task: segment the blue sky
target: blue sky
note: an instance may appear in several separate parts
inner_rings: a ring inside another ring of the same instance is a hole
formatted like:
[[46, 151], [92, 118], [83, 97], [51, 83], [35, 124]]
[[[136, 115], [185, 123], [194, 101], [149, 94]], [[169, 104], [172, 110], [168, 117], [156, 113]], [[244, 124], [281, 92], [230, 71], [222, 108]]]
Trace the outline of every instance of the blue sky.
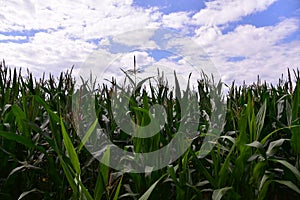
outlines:
[[153, 7], [159, 7], [162, 12], [166, 14], [170, 14], [170, 13], [183, 11], [190, 12], [196, 12], [200, 10], [202, 8], [204, 8], [204, 1], [194, 0], [188, 0], [190, 1], [182, 0], [145, 0], [136, 0], [133, 5], [134, 5], [146, 8]]
[[[83, 65], [91, 54], [98, 49], [102, 49], [107, 59], [113, 59], [125, 52], [119, 52], [121, 47], [126, 50], [129, 41], [118, 43], [118, 49], [110, 50], [115, 47], [113, 37], [128, 31], [142, 30], [147, 28], [158, 29], [166, 28], [176, 32], [193, 41], [204, 50], [219, 72], [223, 81], [230, 84], [235, 79], [237, 83], [241, 83], [245, 80], [248, 84], [254, 82], [259, 74], [261, 78], [270, 82], [276, 83], [281, 74], [286, 74], [288, 67], [293, 69], [300, 68], [300, 0], [212, 0], [208, 1], [192, 0], [80, 0], [73, 1], [69, 0], [62, 1], [56, 0], [47, 1], [30, 0], [11, 0], [1, 1], [0, 12], [0, 59], [4, 59], [8, 65], [27, 68], [33, 71], [37, 76], [43, 72], [56, 73], [68, 69], [73, 65], [78, 68]], [[139, 63], [158, 63], [171, 54], [161, 51], [140, 52]], [[137, 40], [150, 39], [146, 32], [138, 33]], [[148, 40], [142, 44], [153, 45]], [[182, 55], [187, 55], [187, 52], [182, 52]]]

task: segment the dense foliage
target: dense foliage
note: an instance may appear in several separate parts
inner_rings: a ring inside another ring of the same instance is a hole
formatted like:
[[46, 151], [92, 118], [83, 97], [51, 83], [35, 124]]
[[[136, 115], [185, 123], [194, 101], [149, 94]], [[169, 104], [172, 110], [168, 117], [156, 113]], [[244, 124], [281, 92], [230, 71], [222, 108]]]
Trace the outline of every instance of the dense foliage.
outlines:
[[[17, 70], [8, 68], [2, 61], [0, 69], [0, 199], [161, 199], [300, 199], [300, 107], [300, 80], [299, 71], [294, 71], [293, 78], [288, 70], [288, 80], [280, 79], [278, 85], [257, 82], [251, 85], [236, 86], [232, 84], [226, 97], [227, 106], [226, 117], [221, 135], [215, 142], [213, 150], [204, 158], [199, 156], [199, 150], [205, 134], [205, 127], [209, 125], [205, 116], [201, 115], [202, 111], [210, 115], [212, 107], [210, 97], [211, 92], [221, 93], [221, 82], [213, 88], [204, 74], [197, 87], [199, 118], [199, 136], [195, 138], [190, 148], [177, 161], [162, 169], [148, 173], [121, 173], [102, 164], [91, 155], [82, 144], [76, 133], [72, 108], [72, 95], [79, 92], [75, 87], [75, 81], [70, 71], [63, 73], [57, 78], [50, 75], [36, 80], [29, 71], [26, 75]], [[152, 86], [149, 94], [140, 87], [132, 97], [131, 116], [138, 122], [148, 123], [150, 117], [140, 112], [142, 111], [155, 103], [163, 104], [168, 115], [168, 122], [163, 130], [157, 135], [148, 139], [130, 138], [119, 129], [113, 118], [110, 107], [111, 97], [111, 89], [106, 84], [98, 87], [96, 107], [100, 125], [119, 146], [125, 147], [132, 146], [136, 152], [155, 150], [168, 143], [176, 132], [176, 127], [180, 122], [179, 109], [178, 102], [174, 100], [174, 93], [162, 84]]]

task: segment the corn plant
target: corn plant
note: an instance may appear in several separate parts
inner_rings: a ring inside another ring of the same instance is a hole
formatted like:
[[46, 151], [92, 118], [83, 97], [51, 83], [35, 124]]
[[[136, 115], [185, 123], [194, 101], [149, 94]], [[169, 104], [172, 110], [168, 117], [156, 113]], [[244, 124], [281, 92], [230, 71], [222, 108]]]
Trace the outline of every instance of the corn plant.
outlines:
[[[120, 172], [98, 161], [88, 150], [85, 145], [92, 140], [94, 129], [97, 123], [113, 143], [126, 151], [145, 152], [157, 150], [168, 144], [176, 133], [184, 115], [176, 98], [183, 88], [176, 86], [175, 90], [168, 88], [164, 83], [162, 74], [158, 74], [156, 85], [152, 82], [148, 83], [149, 79], [139, 82], [125, 74], [135, 91], [117, 85], [114, 79], [109, 83], [100, 85], [92, 79], [88, 82], [83, 80], [80, 88], [75, 87], [75, 80], [72, 75], [72, 69], [62, 73], [57, 77], [44, 75], [37, 80], [31, 73], [7, 67], [3, 60], [0, 67], [0, 199], [148, 199], [300, 199], [300, 121], [300, 79], [298, 70], [287, 72], [287, 80], [282, 75], [277, 85], [269, 84], [260, 80], [250, 85], [237, 85], [233, 82], [228, 88], [228, 93], [225, 97], [226, 109], [215, 106], [211, 100], [221, 101], [225, 99], [219, 98], [224, 83], [212, 84], [204, 73], [199, 79], [195, 93], [197, 101], [193, 108], [198, 124], [198, 135], [192, 138], [191, 146], [175, 161], [160, 170], [142, 173]], [[119, 99], [112, 96], [112, 91], [116, 92], [123, 90], [129, 100], [129, 113], [133, 125], [145, 126], [151, 122], [150, 109], [154, 104], [161, 104], [164, 109], [166, 122], [159, 133], [149, 138], [130, 137], [115, 121], [112, 106], [113, 101]], [[71, 108], [74, 104], [86, 110], [94, 110], [98, 118], [94, 121], [83, 121], [85, 126], [80, 127], [75, 122], [82, 117]], [[224, 127], [214, 130], [219, 137], [211, 137], [212, 148], [205, 157], [201, 149], [206, 138], [215, 132], [208, 132], [210, 126]], [[83, 93], [89, 90], [94, 91], [95, 104], [85, 108]], [[226, 115], [222, 124], [212, 124], [213, 112]], [[114, 155], [109, 150], [101, 161], [113, 159]], [[81, 139], [77, 133], [78, 128], [87, 135]], [[81, 97], [81, 101], [74, 101], [73, 95]], [[142, 84], [149, 84], [149, 90], [144, 90]], [[189, 98], [185, 90], [182, 94]]]

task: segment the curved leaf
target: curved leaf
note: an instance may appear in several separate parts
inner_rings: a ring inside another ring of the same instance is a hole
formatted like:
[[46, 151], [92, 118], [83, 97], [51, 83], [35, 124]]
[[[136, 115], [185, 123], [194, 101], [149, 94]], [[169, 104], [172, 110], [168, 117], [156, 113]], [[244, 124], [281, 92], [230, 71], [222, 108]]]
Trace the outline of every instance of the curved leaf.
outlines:
[[296, 177], [299, 182], [300, 180], [300, 173], [298, 169], [297, 168], [286, 161], [285, 160], [271, 159], [270, 159], [271, 161], [279, 163], [283, 165], [287, 168], [292, 172], [293, 172], [293, 173]]
[[25, 146], [29, 148], [34, 148], [35, 146], [36, 145], [32, 142], [33, 141], [23, 136], [15, 134], [15, 133], [10, 132], [0, 131], [0, 136], [1, 136], [9, 140], [12, 140], [19, 143], [24, 145]]
[[29, 191], [24, 192], [19, 196], [18, 200], [20, 200], [26, 196], [27, 195], [34, 192], [44, 193], [44, 192], [39, 190], [35, 188]]
[[232, 189], [232, 187], [223, 187], [225, 188], [218, 189], [213, 191], [212, 198], [214, 200], [221, 200], [223, 196], [228, 190]]
[[147, 200], [150, 196], [152, 192], [156, 186], [166, 175], [166, 174], [162, 176], [156, 181], [156, 182], [152, 184], [148, 190], [138, 199], [140, 200]]

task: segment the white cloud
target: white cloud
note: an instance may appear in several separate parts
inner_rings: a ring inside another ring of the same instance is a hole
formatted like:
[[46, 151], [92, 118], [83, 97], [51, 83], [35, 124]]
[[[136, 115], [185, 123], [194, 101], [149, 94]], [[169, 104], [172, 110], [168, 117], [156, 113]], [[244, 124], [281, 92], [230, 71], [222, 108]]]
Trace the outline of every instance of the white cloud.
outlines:
[[[6, 63], [30, 68], [36, 72], [41, 71], [57, 73], [74, 64], [78, 68], [82, 66], [90, 54], [103, 47], [101, 61], [105, 68], [113, 58], [124, 55], [119, 53], [115, 54], [108, 52], [109, 45], [118, 42], [124, 45], [151, 47], [157, 47], [156, 43], [151, 41], [152, 31], [140, 31], [145, 28], [155, 28], [164, 27], [176, 29], [177, 32], [185, 33], [193, 29], [193, 36], [196, 42], [201, 45], [207, 54], [186, 38], [159, 38], [164, 41], [173, 41], [163, 46], [168, 50], [179, 55], [184, 55], [178, 64], [191, 63], [197, 66], [203, 66], [208, 70], [212, 69], [211, 64], [195, 58], [199, 55], [210, 56], [227, 83], [235, 79], [251, 81], [255, 81], [258, 74], [270, 81], [277, 80], [287, 67], [299, 67], [295, 65], [300, 63], [300, 41], [296, 39], [292, 42], [288, 43], [281, 42], [299, 28], [299, 20], [291, 18], [284, 19], [279, 23], [272, 26], [259, 27], [249, 24], [237, 26], [232, 32], [222, 33], [222, 28], [231, 22], [239, 21], [245, 16], [257, 13], [268, 9], [277, 0], [217, 0], [205, 2], [205, 7], [194, 14], [190, 12], [176, 12], [164, 14], [156, 7], [144, 8], [133, 6], [133, 0], [67, 0], [63, 1], [57, 0], [46, 1], [34, 0], [11, 0], [9, 1], [1, 1], [0, 12], [0, 30], [7, 33], [0, 35], [0, 54]], [[139, 63], [154, 63], [152, 56], [141, 51], [137, 57]], [[229, 57], [240, 57], [246, 58], [238, 62], [227, 61]], [[119, 35], [125, 32], [139, 30], [139, 34]], [[26, 40], [30, 39], [28, 43], [19, 44], [17, 40]], [[132, 67], [131, 58], [125, 62]], [[108, 40], [109, 36], [119, 36], [112, 40]], [[4, 44], [1, 40], [9, 40], [10, 42]], [[108, 68], [108, 75], [113, 74]], [[32, 29], [37, 33], [32, 35]]]
[[208, 26], [204, 25], [195, 30], [196, 35], [194, 36], [197, 37], [197, 42], [202, 45], [206, 45], [214, 42], [222, 33], [220, 29], [216, 26]]
[[56, 74], [63, 70], [65, 68], [70, 68], [74, 64], [78, 64], [86, 59], [88, 55], [95, 46], [86, 42], [78, 40], [69, 40], [63, 35], [65, 34], [62, 30], [61, 32], [45, 33], [36, 33], [34, 37], [32, 37], [29, 43], [24, 43], [22, 44], [10, 42], [8, 43], [0, 43], [0, 53], [7, 62], [7, 64], [12, 64], [16, 66], [27, 68], [31, 69], [35, 75], [41, 75], [42, 71], [50, 72]]
[[[215, 78], [219, 80], [221, 78], [217, 69], [211, 61], [209, 57], [210, 56], [205, 50], [207, 49], [203, 49], [201, 45], [198, 45], [195, 41], [190, 38], [186, 37], [179, 37], [175, 35], [170, 36], [172, 37], [168, 43], [167, 48], [168, 50], [169, 48], [172, 53], [183, 57], [177, 62], [183, 63], [187, 63], [195, 68], [195, 70], [201, 73], [202, 71], [209, 75], [213, 74]], [[189, 74], [189, 70], [185, 73]]]
[[[0, 35], [0, 39], [24, 39], [23, 32], [30, 32], [35, 29], [35, 34], [29, 38], [29, 42], [21, 44], [15, 43], [0, 43], [0, 54], [8, 63], [12, 63], [17, 66], [29, 67], [35, 71], [60, 72], [64, 67], [68, 68], [73, 64], [77, 65], [84, 62], [90, 53], [98, 47], [88, 41], [92, 39], [101, 39], [97, 45], [105, 45], [105, 37], [109, 35], [116, 35], [125, 32], [148, 27], [158, 27], [161, 14], [154, 8], [144, 9], [132, 6], [133, 0], [88, 0], [62, 1], [56, 0], [48, 1], [30, 0], [32, 1], [12, 0], [1, 2], [0, 11], [2, 17], [0, 27], [1, 31], [8, 32], [8, 36]], [[23, 35], [14, 35], [19, 33]]]
[[194, 23], [200, 25], [220, 25], [239, 20], [242, 17], [258, 12], [262, 11], [266, 9], [277, 0], [242, 0], [244, 1], [238, 0], [215, 0], [211, 1], [205, 2], [206, 8], [202, 9], [197, 13], [193, 17]]
[[41, 1], [37, 0], [27, 1], [14, 1], [3, 1], [4, 6], [0, 6], [0, 13], [4, 13], [3, 15], [4, 19], [1, 21], [0, 30], [9, 32], [10, 31], [38, 30], [55, 29], [53, 30], [62, 29], [76, 37], [87, 39], [90, 39], [102, 37], [109, 35], [118, 34], [122, 32], [148, 27], [157, 27], [157, 21], [160, 17], [160, 15], [155, 8], [144, 9], [132, 6], [132, 0], [123, 1], [119, 0], [98, 0], [94, 1], [88, 0], [82, 0], [72, 1], [68, 0], [64, 1], [55, 0], [49, 1]]
[[[214, 40], [206, 44], [212, 48], [215, 47], [215, 49], [226, 50], [220, 53], [224, 56], [242, 56], [249, 57], [254, 55], [260, 52], [266, 51], [276, 45], [282, 40], [294, 32], [299, 28], [299, 20], [295, 19], [286, 19], [277, 24], [273, 26], [260, 27], [258, 28], [252, 25], [240, 25], [235, 28], [234, 31], [228, 33], [224, 35], [220, 34], [215, 34]], [[201, 42], [201, 35], [198, 35], [199, 38]]]
[[138, 29], [136, 30], [123, 33], [125, 34], [116, 35], [113, 39], [114, 42], [122, 44], [129, 46], [135, 46], [139, 47], [143, 46], [149, 48], [153, 48], [157, 47], [157, 44], [151, 38], [156, 30], [157, 29]]
[[6, 35], [0, 34], [0, 41], [3, 40], [25, 40], [28, 38], [25, 36], [20, 36]]
[[[249, 83], [256, 81], [258, 75], [260, 74], [262, 79], [272, 82], [277, 82], [278, 78], [286, 71], [287, 67], [296, 68], [298, 63], [300, 63], [300, 47], [295, 44], [300, 44], [299, 40], [291, 43], [284, 43], [283, 40], [296, 31], [299, 30], [299, 20], [291, 18], [292, 19], [286, 19], [273, 26], [260, 27], [258, 28], [252, 25], [241, 25], [235, 28], [233, 31], [223, 35], [219, 32], [217, 34], [209, 29], [200, 28], [195, 39], [204, 49], [212, 59], [216, 66], [219, 70], [225, 82], [229, 83], [234, 80], [237, 80], [240, 84], [244, 79]], [[228, 61], [228, 58], [234, 58], [239, 57], [245, 58], [240, 61]], [[202, 39], [212, 37], [213, 37], [213, 40]]]
[[191, 14], [187, 12], [174, 12], [176, 13], [171, 13], [167, 15], [163, 15], [162, 20], [162, 21], [165, 26], [165, 27], [174, 28], [176, 29], [183, 28], [188, 24], [189, 24], [190, 19], [189, 15]]

